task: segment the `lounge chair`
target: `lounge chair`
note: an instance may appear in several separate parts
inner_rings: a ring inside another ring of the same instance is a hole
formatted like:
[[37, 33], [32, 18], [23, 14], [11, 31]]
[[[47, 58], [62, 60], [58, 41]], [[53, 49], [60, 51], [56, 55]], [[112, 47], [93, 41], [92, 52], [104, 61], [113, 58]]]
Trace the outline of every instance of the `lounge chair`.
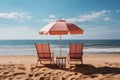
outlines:
[[83, 44], [78, 44], [70, 43], [70, 45], [68, 57], [68, 62], [70, 65], [72, 61], [76, 63], [78, 63], [78, 61], [81, 61], [81, 64], [83, 64], [83, 58], [82, 60], [83, 50]]
[[54, 53], [53, 55], [50, 51], [50, 44], [49, 43], [45, 44], [39, 44], [35, 43], [35, 45], [38, 57], [38, 62], [37, 60], [36, 67], [39, 61], [40, 61], [41, 64], [45, 64], [43, 62], [47, 61], [51, 63], [46, 63], [49, 64], [53, 64], [54, 62]]

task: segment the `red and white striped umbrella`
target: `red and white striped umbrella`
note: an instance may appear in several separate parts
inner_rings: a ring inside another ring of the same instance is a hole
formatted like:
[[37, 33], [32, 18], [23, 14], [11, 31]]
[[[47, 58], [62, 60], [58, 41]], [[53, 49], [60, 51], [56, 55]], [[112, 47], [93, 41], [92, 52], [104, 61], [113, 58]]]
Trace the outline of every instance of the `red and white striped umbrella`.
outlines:
[[81, 28], [74, 24], [66, 22], [65, 20], [58, 20], [55, 22], [53, 22], [47, 25], [41, 29], [39, 31], [40, 34], [44, 34], [57, 35], [65, 35], [69, 33], [72, 34], [83, 34], [83, 30]]
[[[53, 22], [45, 26], [41, 29], [39, 30], [39, 34], [46, 35], [48, 34], [53, 35], [60, 35], [60, 46], [61, 44], [61, 35], [74, 34], [83, 34], [83, 30], [79, 27], [76, 25], [72, 23], [67, 22], [64, 20], [58, 20], [55, 22]], [[61, 45], [60, 47], [60, 56], [61, 54]]]

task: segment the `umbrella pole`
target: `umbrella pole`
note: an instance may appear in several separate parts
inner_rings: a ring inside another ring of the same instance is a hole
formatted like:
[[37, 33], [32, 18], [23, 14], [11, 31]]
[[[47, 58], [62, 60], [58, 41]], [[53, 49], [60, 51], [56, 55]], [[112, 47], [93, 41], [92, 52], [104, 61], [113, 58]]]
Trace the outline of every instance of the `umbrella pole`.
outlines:
[[60, 36], [60, 56], [62, 56], [61, 53], [61, 41], [62, 43], [61, 38], [61, 34]]

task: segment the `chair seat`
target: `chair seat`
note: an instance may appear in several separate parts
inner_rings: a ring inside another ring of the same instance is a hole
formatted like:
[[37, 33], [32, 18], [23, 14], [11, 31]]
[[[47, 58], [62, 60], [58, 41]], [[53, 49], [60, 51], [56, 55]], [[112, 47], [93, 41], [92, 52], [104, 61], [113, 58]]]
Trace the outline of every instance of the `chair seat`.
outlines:
[[42, 59], [51, 59], [51, 53], [38, 53], [39, 58]]
[[82, 60], [80, 58], [78, 59], [70, 59], [70, 61], [77, 61]]
[[82, 57], [82, 53], [70, 53], [70, 59], [80, 59]]

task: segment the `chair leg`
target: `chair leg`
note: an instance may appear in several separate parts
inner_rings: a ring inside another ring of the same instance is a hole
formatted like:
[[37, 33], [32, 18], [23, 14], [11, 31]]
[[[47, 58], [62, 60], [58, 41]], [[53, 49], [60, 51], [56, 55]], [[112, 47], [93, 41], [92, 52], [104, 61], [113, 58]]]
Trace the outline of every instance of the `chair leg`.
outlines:
[[53, 64], [53, 59], [51, 59], [51, 64]]
[[81, 64], [83, 64], [83, 59], [81, 57]]
[[51, 58], [51, 64], [53, 64], [53, 60]]
[[38, 59], [36, 64], [36, 68], [39, 61], [39, 59]]
[[53, 57], [52, 61], [54, 65], [55, 64], [54, 59]]
[[50, 64], [52, 64], [52, 59], [50, 59]]

